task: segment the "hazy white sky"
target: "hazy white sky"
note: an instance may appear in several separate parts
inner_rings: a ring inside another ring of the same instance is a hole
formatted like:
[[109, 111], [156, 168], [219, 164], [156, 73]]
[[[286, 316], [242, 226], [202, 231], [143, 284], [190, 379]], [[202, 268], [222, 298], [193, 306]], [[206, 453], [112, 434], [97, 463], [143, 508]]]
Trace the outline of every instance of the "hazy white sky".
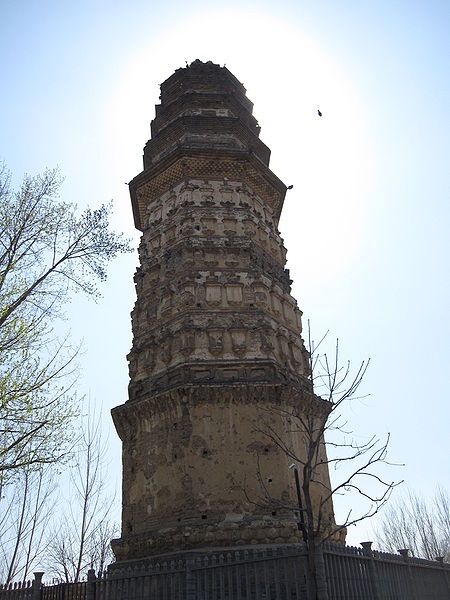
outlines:
[[[364, 386], [370, 397], [355, 404], [346, 416], [360, 436], [392, 432], [391, 458], [407, 465], [391, 475], [428, 496], [438, 484], [449, 487], [449, 383], [450, 343], [448, 141], [450, 137], [448, 57], [449, 4], [444, 1], [393, 0], [238, 2], [157, 2], [137, 0], [20, 1], [0, 0], [1, 93], [0, 98], [0, 154], [19, 181], [24, 172], [33, 173], [58, 165], [66, 178], [63, 193], [66, 200], [94, 206], [114, 198], [115, 227], [138, 239], [133, 227], [126, 183], [142, 169], [142, 147], [147, 141], [161, 82], [180, 66], [197, 58], [225, 64], [245, 85], [262, 129], [261, 138], [272, 150], [271, 169], [293, 190], [288, 192], [280, 226], [286, 244], [294, 294], [317, 336], [328, 329], [341, 340], [345, 356], [356, 362], [371, 356], [371, 367]], [[80, 388], [102, 406], [112, 448], [111, 480], [120, 480], [120, 448], [109, 417], [110, 408], [126, 401], [128, 377], [125, 356], [131, 345], [130, 311], [134, 301], [133, 273], [138, 260], [134, 254], [112, 263], [103, 299], [96, 305], [76, 297], [67, 314], [74, 339], [85, 339]], [[368, 524], [349, 533], [352, 544], [372, 536]]]

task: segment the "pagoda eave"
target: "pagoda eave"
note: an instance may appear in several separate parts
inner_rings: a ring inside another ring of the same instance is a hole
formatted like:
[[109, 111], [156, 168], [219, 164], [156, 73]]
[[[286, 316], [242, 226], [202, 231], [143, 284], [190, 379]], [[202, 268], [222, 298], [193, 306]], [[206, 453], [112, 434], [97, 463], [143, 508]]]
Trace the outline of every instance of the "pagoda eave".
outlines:
[[216, 148], [197, 148], [191, 145], [180, 145], [170, 155], [165, 157], [152, 167], [143, 171], [129, 182], [130, 193], [135, 225], [137, 229], [143, 231], [147, 206], [156, 198], [178, 183], [195, 174], [200, 179], [214, 180], [241, 179], [256, 193], [261, 196], [273, 210], [275, 222], [278, 222], [282, 209], [287, 187], [266, 165], [262, 163], [252, 151], [244, 150], [227, 150]]

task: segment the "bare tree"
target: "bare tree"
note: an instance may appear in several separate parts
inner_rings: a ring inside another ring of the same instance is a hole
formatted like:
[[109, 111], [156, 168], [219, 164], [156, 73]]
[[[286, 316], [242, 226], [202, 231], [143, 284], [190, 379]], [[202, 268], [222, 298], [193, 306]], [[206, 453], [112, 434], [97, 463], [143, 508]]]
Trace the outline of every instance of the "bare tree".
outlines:
[[384, 512], [379, 526], [376, 531], [376, 539], [379, 549], [390, 552], [396, 552], [400, 549], [407, 548], [416, 556], [432, 560], [441, 556], [446, 562], [450, 562], [450, 496], [447, 490], [439, 488], [435, 492], [433, 498], [428, 500], [413, 491], [409, 491], [406, 496], [389, 505]]
[[129, 251], [128, 242], [109, 229], [110, 207], [105, 205], [96, 210], [87, 209], [79, 215], [75, 206], [59, 200], [58, 196], [62, 181], [57, 170], [49, 170], [35, 177], [26, 176], [18, 192], [11, 190], [10, 175], [6, 168], [0, 166], [0, 478], [3, 482], [12, 477], [17, 470], [30, 465], [40, 465], [61, 460], [66, 451], [68, 426], [74, 414], [74, 393], [71, 385], [74, 380], [76, 348], [71, 348], [68, 338], [59, 341], [54, 333], [53, 324], [55, 318], [60, 317], [63, 304], [69, 299], [72, 291], [80, 290], [89, 296], [97, 297], [98, 293], [96, 281], [106, 279], [106, 264], [119, 253]]
[[[344, 541], [347, 527], [373, 516], [385, 505], [392, 491], [401, 482], [387, 481], [383, 473], [385, 465], [389, 465], [387, 458], [389, 434], [383, 439], [374, 436], [362, 442], [350, 430], [343, 416], [344, 405], [357, 399], [359, 390], [369, 363], [364, 361], [353, 371], [350, 362], [342, 363], [339, 354], [339, 344], [337, 340], [332, 360], [326, 353], [320, 354], [319, 349], [321, 342], [316, 348], [310, 338], [310, 379], [296, 392], [298, 401], [292, 409], [292, 403], [281, 403], [266, 410], [262, 417], [258, 432], [264, 434], [271, 443], [285, 454], [294, 471], [297, 495], [296, 504], [273, 496], [260, 473], [261, 496], [257, 499], [248, 499], [261, 505], [277, 506], [299, 514], [299, 528], [307, 545], [310, 592], [312, 598], [320, 598], [324, 584], [324, 572], [320, 569], [321, 545], [327, 540]], [[332, 499], [341, 494], [346, 494], [349, 506], [354, 506], [354, 496], [364, 501], [362, 510], [357, 514], [351, 508], [341, 524], [335, 523], [332, 507]], [[334, 472], [331, 482], [328, 476], [329, 468]]]
[[111, 511], [115, 497], [108, 494], [105, 459], [106, 446], [102, 438], [100, 419], [93, 414], [84, 418], [83, 429], [75, 452], [76, 462], [71, 471], [66, 504], [68, 510], [62, 512], [61, 518], [51, 536], [48, 546], [47, 568], [50, 573], [63, 580], [78, 582], [90, 567], [101, 571], [112, 559], [110, 541], [116, 532], [116, 528], [111, 519]]
[[54, 475], [49, 467], [37, 469], [25, 468], [16, 478], [13, 485], [9, 485], [1, 491], [0, 498], [1, 515], [0, 520], [0, 579], [7, 584], [18, 577], [24, 582], [41, 558], [46, 549], [45, 538], [55, 505], [55, 492]]

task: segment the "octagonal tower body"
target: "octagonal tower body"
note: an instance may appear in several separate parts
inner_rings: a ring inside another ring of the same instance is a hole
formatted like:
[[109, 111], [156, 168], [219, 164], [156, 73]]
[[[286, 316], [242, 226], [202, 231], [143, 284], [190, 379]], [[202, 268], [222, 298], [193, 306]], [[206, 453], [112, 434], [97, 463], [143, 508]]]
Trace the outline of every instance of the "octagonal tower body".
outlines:
[[[295, 542], [299, 540], [297, 521], [295, 484], [288, 466], [292, 460], [266, 435], [271, 427], [299, 457], [304, 451], [301, 440], [292, 431], [289, 417], [308, 397], [319, 411], [327, 409], [312, 393], [308, 356], [301, 337], [301, 314], [290, 292], [290, 278], [285, 266], [286, 252], [277, 227], [287, 187], [268, 169], [270, 152], [259, 138], [259, 128], [242, 84], [223, 66], [196, 61], [188, 67], [179, 69], [161, 85], [161, 101], [151, 125], [152, 138], [144, 147], [144, 170], [129, 184], [136, 227], [143, 232], [139, 250], [140, 264], [135, 276], [137, 299], [132, 315], [133, 344], [129, 357], [129, 401], [113, 410], [114, 423], [123, 443], [123, 493], [122, 536], [112, 544], [118, 560], [138, 559], [157, 554], [209, 547]], [[328, 470], [323, 467], [322, 484], [329, 488]], [[327, 518], [333, 519], [331, 501]]]

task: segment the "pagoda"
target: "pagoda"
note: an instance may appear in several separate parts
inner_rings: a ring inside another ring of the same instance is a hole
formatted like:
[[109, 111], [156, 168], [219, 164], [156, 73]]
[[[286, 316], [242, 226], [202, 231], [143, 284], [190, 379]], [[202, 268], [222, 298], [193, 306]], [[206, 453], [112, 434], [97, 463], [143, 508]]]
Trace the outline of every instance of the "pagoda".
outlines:
[[[161, 86], [160, 102], [151, 125], [151, 138], [144, 147], [143, 170], [129, 184], [135, 224], [142, 233], [135, 281], [137, 298], [132, 315], [133, 343], [129, 358], [129, 400], [112, 411], [114, 422], [123, 444], [123, 505], [121, 538], [112, 543], [118, 562], [192, 550], [263, 544], [287, 544], [299, 541], [296, 487], [290, 466], [292, 460], [267, 434], [266, 423], [300, 456], [306, 450], [290, 425], [289, 415], [301, 409], [306, 396], [320, 408], [322, 401], [312, 393], [309, 357], [302, 339], [301, 311], [292, 295], [285, 248], [277, 228], [287, 187], [269, 168], [270, 150], [259, 138], [260, 129], [243, 85], [226, 67], [198, 61], [177, 70]], [[321, 485], [330, 488], [328, 470], [324, 464]], [[328, 518], [333, 519], [331, 500]]]

